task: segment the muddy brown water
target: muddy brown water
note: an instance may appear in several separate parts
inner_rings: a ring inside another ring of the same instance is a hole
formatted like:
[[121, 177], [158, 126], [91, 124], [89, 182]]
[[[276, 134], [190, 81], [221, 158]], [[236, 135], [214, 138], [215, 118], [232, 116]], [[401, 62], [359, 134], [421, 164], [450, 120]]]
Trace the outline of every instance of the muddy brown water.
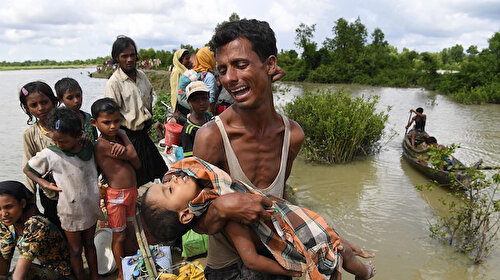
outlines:
[[[457, 143], [460, 147], [454, 155], [466, 164], [471, 164], [482, 158], [486, 165], [500, 164], [500, 105], [460, 105], [445, 97], [420, 89], [383, 88], [345, 85], [324, 85], [301, 83], [279, 83], [279, 89], [275, 94], [275, 104], [279, 107], [302, 93], [304, 89], [333, 88], [343, 87], [355, 96], [380, 95], [379, 109], [384, 109], [388, 106], [392, 106], [385, 131], [387, 135], [396, 132], [396, 137], [382, 139], [384, 145], [378, 154], [349, 163], [329, 166], [309, 163], [299, 158], [295, 162], [289, 182], [296, 190], [297, 203], [325, 216], [328, 222], [345, 238], [375, 252], [377, 256], [374, 260], [377, 270], [376, 279], [500, 279], [500, 249], [496, 249], [484, 263], [475, 266], [463, 255], [429, 237], [428, 225], [443, 211], [438, 199], [446, 194], [445, 188], [436, 188], [432, 191], [418, 192], [413, 185], [430, 182], [423, 176], [414, 170], [402, 159], [400, 143], [409, 114], [409, 108], [423, 107], [428, 117], [426, 130], [443, 144]], [[77, 69], [0, 71], [0, 93], [2, 108], [0, 112], [0, 156], [3, 162], [0, 172], [0, 180], [24, 180], [21, 169], [22, 147], [21, 135], [26, 126], [27, 116], [21, 111], [17, 95], [22, 85], [32, 80], [42, 80], [53, 86], [58, 79], [68, 76], [78, 80], [83, 90], [83, 110], [88, 111], [93, 101], [103, 96], [106, 80], [88, 78], [87, 73], [93, 69]], [[344, 273], [344, 279], [355, 279], [351, 275]]]

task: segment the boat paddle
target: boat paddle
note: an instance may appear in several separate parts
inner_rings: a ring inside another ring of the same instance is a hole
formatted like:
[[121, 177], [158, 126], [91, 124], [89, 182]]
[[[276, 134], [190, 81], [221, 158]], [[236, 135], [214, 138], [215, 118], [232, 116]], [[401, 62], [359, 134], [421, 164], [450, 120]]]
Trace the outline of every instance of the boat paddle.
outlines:
[[[410, 122], [412, 114], [411, 110], [410, 112], [409, 117], [407, 124]], [[405, 136], [406, 136], [408, 129], [407, 127], [405, 131]]]

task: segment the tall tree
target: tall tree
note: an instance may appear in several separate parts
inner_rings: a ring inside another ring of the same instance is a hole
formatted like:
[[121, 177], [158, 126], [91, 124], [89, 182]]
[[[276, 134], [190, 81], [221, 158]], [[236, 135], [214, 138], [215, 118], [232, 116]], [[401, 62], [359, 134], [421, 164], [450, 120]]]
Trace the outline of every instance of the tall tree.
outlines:
[[240, 20], [240, 19], [239, 15], [235, 12], [234, 12], [229, 16], [228, 21], [224, 21], [220, 23], [219, 23], [216, 25], [215, 29], [216, 31], [219, 27], [228, 22], [232, 22]]

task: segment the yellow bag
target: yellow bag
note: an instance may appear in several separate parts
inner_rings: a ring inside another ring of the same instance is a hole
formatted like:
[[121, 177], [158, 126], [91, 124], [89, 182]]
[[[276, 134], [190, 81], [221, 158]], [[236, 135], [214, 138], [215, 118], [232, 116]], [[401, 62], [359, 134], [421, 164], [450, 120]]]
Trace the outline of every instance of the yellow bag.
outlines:
[[159, 280], [206, 280], [205, 276], [204, 278], [204, 273], [202, 265], [197, 261], [193, 261], [192, 263], [189, 263], [179, 268], [179, 275], [171, 274], [166, 273], [161, 275]]

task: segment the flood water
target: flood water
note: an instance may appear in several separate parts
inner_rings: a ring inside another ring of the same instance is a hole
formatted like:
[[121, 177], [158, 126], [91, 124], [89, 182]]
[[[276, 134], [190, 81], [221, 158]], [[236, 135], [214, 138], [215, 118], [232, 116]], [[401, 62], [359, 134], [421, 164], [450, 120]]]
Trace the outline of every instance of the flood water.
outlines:
[[[379, 109], [384, 109], [392, 105], [386, 129], [386, 134], [398, 133], [394, 138], [386, 137], [383, 141], [384, 145], [378, 154], [346, 164], [328, 166], [308, 163], [299, 158], [295, 161], [289, 183], [296, 188], [297, 202], [301, 205], [322, 214], [333, 227], [345, 238], [375, 252], [377, 256], [374, 260], [377, 270], [376, 279], [500, 279], [500, 248], [494, 251], [487, 261], [479, 265], [473, 265], [466, 257], [443, 245], [429, 237], [428, 224], [442, 211], [438, 199], [446, 194], [444, 188], [436, 188], [432, 191], [418, 192], [413, 185], [430, 182], [409, 166], [401, 157], [401, 141], [409, 115], [409, 108], [423, 107], [428, 118], [426, 130], [443, 144], [457, 143], [459, 147], [454, 155], [468, 166], [481, 158], [486, 165], [500, 164], [500, 105], [460, 105], [442, 96], [436, 96], [422, 89], [379, 88], [363, 86], [344, 86], [355, 96], [380, 95]], [[21, 169], [22, 149], [22, 132], [27, 126], [27, 117], [20, 108], [17, 94], [22, 86], [29, 81], [42, 80], [53, 86], [58, 79], [68, 76], [78, 80], [83, 90], [83, 110], [88, 111], [93, 101], [103, 96], [106, 80], [88, 78], [87, 73], [94, 69], [58, 69], [51, 70], [0, 71], [0, 95], [2, 107], [0, 111], [0, 156], [4, 162], [0, 171], [0, 180], [24, 180]], [[304, 89], [337, 88], [343, 86], [297, 83], [281, 83], [280, 88], [285, 90], [274, 94], [277, 107], [287, 102], [295, 95], [300, 95]], [[350, 275], [344, 272], [344, 279], [355, 279]]]

